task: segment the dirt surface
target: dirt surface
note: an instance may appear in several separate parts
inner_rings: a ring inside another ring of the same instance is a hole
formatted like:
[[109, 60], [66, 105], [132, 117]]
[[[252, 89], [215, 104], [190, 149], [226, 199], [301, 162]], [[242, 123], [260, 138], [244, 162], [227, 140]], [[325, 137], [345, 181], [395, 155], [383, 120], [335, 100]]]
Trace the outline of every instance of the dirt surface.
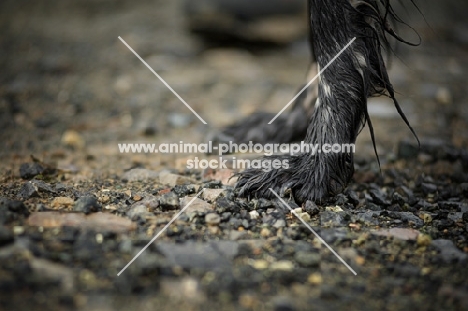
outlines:
[[[118, 142], [202, 142], [206, 134], [258, 110], [274, 112], [281, 110], [305, 80], [309, 57], [305, 37], [280, 46], [208, 46], [188, 31], [181, 1], [2, 1], [0, 5], [0, 161], [0, 308], [4, 310], [129, 310], [324, 310], [335, 309], [382, 310], [459, 310], [468, 309], [468, 102], [466, 75], [468, 68], [468, 27], [461, 12], [467, 11], [454, 0], [434, 7], [422, 5], [428, 24], [416, 13], [411, 21], [424, 40], [420, 47], [399, 46], [389, 72], [402, 107], [422, 141], [420, 149], [389, 101], [374, 98], [369, 105], [382, 165], [380, 171], [365, 127], [356, 146], [356, 174], [347, 191], [319, 207], [310, 202], [301, 207], [286, 198], [288, 204], [352, 267], [356, 276], [279, 201], [239, 199], [233, 190], [232, 170], [187, 170], [185, 161], [200, 155], [119, 154]], [[119, 35], [192, 106], [209, 125], [204, 125], [118, 39]], [[116, 275], [203, 188], [203, 193], [120, 276]]]

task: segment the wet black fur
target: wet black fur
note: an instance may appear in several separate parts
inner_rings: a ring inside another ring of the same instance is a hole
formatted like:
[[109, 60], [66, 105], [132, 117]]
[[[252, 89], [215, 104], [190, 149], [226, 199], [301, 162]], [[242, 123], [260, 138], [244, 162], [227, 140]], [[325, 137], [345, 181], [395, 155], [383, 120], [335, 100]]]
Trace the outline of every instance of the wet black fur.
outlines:
[[[314, 104], [313, 110], [302, 105], [305, 95], [298, 99], [290, 113], [282, 116], [271, 125], [266, 125], [272, 116], [251, 116], [247, 123], [240, 123], [225, 130], [225, 138], [238, 142], [252, 141], [265, 142], [289, 142], [305, 134], [304, 142], [318, 144], [340, 144], [355, 143], [357, 136], [367, 122], [375, 146], [373, 127], [367, 109], [367, 98], [376, 95], [386, 95], [393, 99], [396, 108], [405, 122], [414, 133], [395, 98], [393, 88], [388, 77], [381, 49], [389, 46], [386, 35], [392, 36], [402, 42], [390, 26], [390, 20], [400, 21], [387, 0], [364, 0], [360, 1], [340, 0], [309, 0], [309, 6], [311, 47], [314, 61], [322, 68], [355, 36], [356, 40], [321, 75], [318, 85], [318, 98], [313, 100]], [[319, 202], [330, 196], [342, 192], [352, 178], [354, 170], [352, 153], [306, 153], [294, 156], [284, 155], [268, 157], [270, 160], [276, 158], [289, 160], [289, 168], [272, 170], [267, 172], [257, 169], [248, 169], [240, 173], [236, 187], [240, 196], [274, 198], [271, 188], [281, 196], [292, 196], [299, 204], [309, 200]], [[304, 117], [311, 114], [306, 132]], [[330, 93], [325, 92], [325, 88], [329, 88]]]
[[[285, 143], [302, 140], [306, 134], [309, 119], [312, 109], [308, 108], [303, 105], [306, 98], [307, 93], [303, 92], [294, 103], [290, 113], [283, 113], [275, 120], [274, 125], [267, 124], [277, 115], [273, 113], [255, 113], [242, 120], [227, 127], [220, 133], [210, 133], [206, 140], [218, 143], [228, 143], [231, 141], [238, 143], [258, 142], [263, 143]], [[304, 87], [302, 85], [298, 92]]]

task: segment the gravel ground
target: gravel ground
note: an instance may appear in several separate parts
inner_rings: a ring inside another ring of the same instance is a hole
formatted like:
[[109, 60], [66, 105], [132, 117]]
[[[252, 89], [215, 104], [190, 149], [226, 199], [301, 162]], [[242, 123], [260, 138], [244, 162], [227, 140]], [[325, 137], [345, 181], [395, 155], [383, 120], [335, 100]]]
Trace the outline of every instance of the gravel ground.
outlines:
[[[398, 49], [390, 73], [403, 108], [421, 140], [420, 149], [388, 101], [374, 98], [370, 105], [382, 165], [379, 170], [366, 128], [358, 140], [355, 178], [344, 193], [319, 206], [309, 202], [301, 207], [285, 197], [287, 204], [327, 242], [358, 275], [354, 275], [281, 202], [256, 199], [249, 201], [235, 197], [231, 170], [187, 170], [185, 161], [199, 155], [118, 154], [117, 142], [201, 142], [207, 133], [257, 110], [277, 112], [290, 100], [299, 85], [304, 82], [308, 58], [306, 39], [298, 39], [278, 45], [208, 46], [188, 32], [179, 1], [85, 1], [73, 3], [58, 1], [3, 1], [0, 5], [0, 129], [0, 261], [0, 310], [127, 310], [134, 307], [140, 310], [387, 310], [468, 310], [468, 176], [467, 85], [468, 53], [467, 25], [455, 0], [439, 7], [422, 6], [430, 27], [418, 18], [413, 21], [424, 41], [420, 47]], [[205, 127], [119, 40], [120, 35], [210, 124]], [[198, 198], [119, 276], [121, 269], [198, 194]]]

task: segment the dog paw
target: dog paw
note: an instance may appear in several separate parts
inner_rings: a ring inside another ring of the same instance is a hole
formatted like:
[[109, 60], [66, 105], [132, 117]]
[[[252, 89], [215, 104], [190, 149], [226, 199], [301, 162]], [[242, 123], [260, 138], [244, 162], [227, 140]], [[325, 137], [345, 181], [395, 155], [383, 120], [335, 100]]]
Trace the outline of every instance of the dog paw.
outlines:
[[319, 203], [323, 202], [329, 197], [341, 193], [345, 189], [353, 174], [354, 170], [351, 154], [340, 154], [316, 155], [303, 154], [295, 156], [288, 155], [265, 157], [261, 161], [272, 161], [278, 159], [283, 163], [287, 162], [287, 167], [283, 167], [266, 171], [262, 169], [250, 168], [238, 174], [239, 178], [236, 184], [236, 188], [239, 196], [249, 198], [261, 197], [269, 199], [277, 198], [272, 190], [281, 197], [292, 198], [299, 204], [304, 203], [308, 200]]

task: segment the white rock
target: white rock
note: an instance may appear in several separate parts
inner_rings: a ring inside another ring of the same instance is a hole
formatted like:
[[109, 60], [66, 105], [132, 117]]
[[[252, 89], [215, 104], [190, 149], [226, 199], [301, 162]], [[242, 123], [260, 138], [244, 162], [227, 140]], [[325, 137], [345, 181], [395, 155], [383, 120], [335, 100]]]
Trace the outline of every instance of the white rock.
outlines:
[[251, 219], [253, 219], [254, 220], [259, 218], [260, 216], [260, 215], [257, 211], [253, 210], [254, 211], [249, 212]]
[[329, 206], [325, 208], [326, 211], [337, 212], [343, 212], [343, 209], [339, 206]]

